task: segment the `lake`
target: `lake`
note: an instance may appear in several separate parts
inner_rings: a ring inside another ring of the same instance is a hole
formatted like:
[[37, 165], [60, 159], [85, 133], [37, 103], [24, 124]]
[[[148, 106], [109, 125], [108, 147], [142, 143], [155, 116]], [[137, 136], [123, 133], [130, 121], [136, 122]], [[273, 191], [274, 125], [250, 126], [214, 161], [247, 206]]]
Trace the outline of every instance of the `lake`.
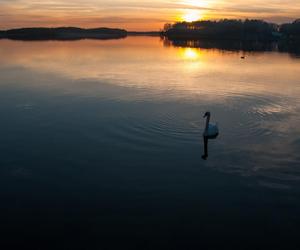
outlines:
[[[292, 53], [272, 51], [244, 51], [171, 45], [156, 37], [130, 37], [120, 40], [96, 40], [29, 42], [0, 40], [0, 150], [0, 193], [1, 249], [110, 249], [299, 249], [300, 198], [300, 57]], [[210, 110], [212, 123], [218, 122], [220, 133], [217, 139], [208, 141], [208, 159], [202, 160], [204, 147], [202, 135], [205, 125], [203, 114]]]

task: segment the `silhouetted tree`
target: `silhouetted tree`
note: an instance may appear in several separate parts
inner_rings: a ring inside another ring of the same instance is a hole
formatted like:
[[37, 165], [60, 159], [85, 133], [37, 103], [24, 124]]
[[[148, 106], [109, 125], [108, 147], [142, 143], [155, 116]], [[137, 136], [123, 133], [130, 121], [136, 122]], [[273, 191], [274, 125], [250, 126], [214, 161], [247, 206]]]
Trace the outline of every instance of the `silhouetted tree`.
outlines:
[[273, 33], [278, 32], [278, 25], [259, 20], [244, 20], [246, 21], [231, 19], [223, 19], [218, 21], [208, 21], [210, 20], [191, 22], [178, 22], [172, 25], [165, 26], [165, 35], [169, 37], [187, 39], [207, 38], [228, 39], [251, 40], [273, 40]]
[[294, 23], [289, 23], [281, 25], [280, 30], [280, 31], [287, 39], [294, 40], [300, 40], [300, 19], [298, 19], [293, 22]]

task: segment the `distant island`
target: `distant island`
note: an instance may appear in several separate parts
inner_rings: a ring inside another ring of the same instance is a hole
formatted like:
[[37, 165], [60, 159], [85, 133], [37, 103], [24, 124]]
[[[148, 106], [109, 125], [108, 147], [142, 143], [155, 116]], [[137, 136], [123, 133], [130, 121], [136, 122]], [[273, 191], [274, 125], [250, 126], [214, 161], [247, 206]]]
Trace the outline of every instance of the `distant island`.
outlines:
[[116, 39], [125, 38], [127, 35], [127, 31], [123, 29], [99, 28], [89, 29], [85, 29], [73, 27], [60, 27], [56, 28], [25, 28], [15, 29], [0, 31], [0, 38], [4, 39], [25, 40], [70, 40], [91, 39]]
[[280, 25], [259, 20], [253, 20], [245, 19], [247, 20], [223, 19], [224, 20], [212, 21], [208, 20], [206, 21], [184, 22], [178, 22], [174, 24], [166, 24], [161, 34], [171, 40], [191, 40], [206, 39], [229, 40], [252, 41], [276, 41], [283, 40], [300, 42], [300, 19], [293, 22]]

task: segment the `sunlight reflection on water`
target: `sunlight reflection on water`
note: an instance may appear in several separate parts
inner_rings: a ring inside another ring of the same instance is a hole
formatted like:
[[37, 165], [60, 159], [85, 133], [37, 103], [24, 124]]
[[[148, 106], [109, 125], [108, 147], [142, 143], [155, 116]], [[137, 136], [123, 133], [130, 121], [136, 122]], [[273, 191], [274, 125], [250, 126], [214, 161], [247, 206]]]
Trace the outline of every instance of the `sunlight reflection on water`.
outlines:
[[[14, 88], [20, 91], [36, 93], [42, 92], [50, 97], [55, 95], [61, 105], [64, 103], [64, 96], [81, 98], [84, 106], [84, 100], [98, 100], [100, 104], [108, 106], [117, 118], [115, 122], [104, 128], [105, 133], [101, 138], [107, 143], [118, 143], [126, 148], [140, 151], [145, 154], [152, 150], [180, 150], [181, 146], [193, 147], [200, 144], [203, 124], [201, 113], [209, 109], [221, 125], [223, 133], [218, 143], [214, 144], [215, 158], [210, 161], [211, 167], [224, 171], [238, 170], [243, 173], [257, 174], [258, 169], [264, 169], [294, 166], [299, 163], [293, 154], [300, 145], [291, 144], [294, 138], [300, 135], [299, 117], [295, 114], [300, 112], [300, 84], [298, 74], [300, 66], [300, 60], [286, 53], [270, 52], [252, 52], [247, 54], [246, 60], [240, 60], [240, 52], [211, 49], [172, 47], [165, 47], [158, 37], [130, 37], [124, 40], [108, 41], [85, 40], [74, 42], [22, 42], [2, 40], [0, 44], [1, 89]], [[17, 106], [27, 110], [37, 108], [28, 101], [23, 103], [16, 95], [13, 100]], [[120, 108], [112, 107], [125, 104], [129, 106], [133, 105], [134, 112], [129, 108], [124, 110], [125, 116], [121, 115]], [[281, 158], [287, 158], [295, 163], [283, 164]], [[95, 123], [100, 122], [102, 117], [95, 117]], [[248, 163], [243, 163], [245, 158], [249, 158]], [[272, 149], [274, 143], [279, 146]]]

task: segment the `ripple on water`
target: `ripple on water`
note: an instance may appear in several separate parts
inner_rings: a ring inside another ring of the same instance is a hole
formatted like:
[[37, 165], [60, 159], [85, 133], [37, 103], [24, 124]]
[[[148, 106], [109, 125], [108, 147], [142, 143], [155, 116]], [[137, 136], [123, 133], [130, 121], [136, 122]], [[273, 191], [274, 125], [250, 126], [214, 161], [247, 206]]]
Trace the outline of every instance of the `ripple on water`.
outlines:
[[139, 150], [147, 151], [154, 148], [158, 150], [164, 150], [167, 148], [172, 148], [181, 145], [198, 143], [202, 135], [201, 131], [199, 131], [199, 127], [193, 125], [194, 123], [177, 116], [179, 115], [175, 112], [171, 111], [165, 112], [159, 111], [154, 113], [153, 113], [148, 117], [139, 117], [139, 119], [128, 116], [124, 116], [121, 121], [109, 128], [108, 136], [121, 143], [126, 143], [129, 148]]
[[297, 100], [283, 96], [279, 97], [270, 95], [239, 95], [233, 96], [227, 101], [224, 110], [224, 118], [220, 122], [223, 134], [222, 139], [217, 142], [214, 154], [215, 159], [211, 158], [207, 165], [220, 171], [239, 174], [245, 176], [254, 176], [259, 179], [263, 177], [262, 185], [269, 188], [284, 189], [289, 188], [294, 185], [290, 182], [295, 182], [300, 180], [300, 157], [297, 155], [300, 150], [300, 145], [299, 140], [294, 139], [300, 136], [300, 130], [292, 124], [299, 124], [299, 119], [296, 114], [299, 109], [299, 103]]
[[295, 105], [293, 105], [292, 100], [284, 98], [280, 98], [276, 96], [268, 95], [270, 96], [260, 95], [241, 95], [239, 94], [230, 105], [237, 112], [237, 117], [239, 117], [239, 121], [233, 124], [232, 135], [237, 137], [241, 139], [262, 138], [267, 138], [275, 135], [278, 136], [280, 131], [274, 129], [274, 125], [284, 122], [285, 118], [295, 113]]
[[[286, 174], [286, 169], [295, 169], [299, 161], [294, 151], [295, 146], [288, 140], [284, 140], [288, 137], [285, 130], [279, 131], [278, 127], [286, 122], [286, 118], [295, 113], [292, 100], [288, 100], [284, 97], [261, 95], [239, 95], [230, 98], [226, 105], [218, 104], [208, 104], [200, 102], [196, 106], [194, 101], [182, 105], [166, 103], [155, 105], [151, 104], [145, 108], [131, 109], [117, 117], [117, 122], [106, 127], [106, 139], [118, 143], [122, 148], [142, 153], [176, 152], [185, 148], [198, 148], [202, 146], [202, 135], [204, 122], [198, 111], [204, 107], [210, 109], [213, 113], [213, 122], [218, 119], [220, 126], [221, 134], [216, 143], [209, 144], [209, 150], [213, 151], [207, 166], [226, 172], [238, 173], [244, 176], [263, 176], [262, 185], [275, 188], [286, 188], [287, 186], [284, 182], [288, 179], [298, 180], [300, 175], [295, 170], [293, 174]], [[191, 162], [201, 160], [201, 154], [198, 159], [191, 159]], [[142, 102], [136, 105], [148, 105]], [[294, 144], [298, 145], [298, 141], [293, 140]]]

